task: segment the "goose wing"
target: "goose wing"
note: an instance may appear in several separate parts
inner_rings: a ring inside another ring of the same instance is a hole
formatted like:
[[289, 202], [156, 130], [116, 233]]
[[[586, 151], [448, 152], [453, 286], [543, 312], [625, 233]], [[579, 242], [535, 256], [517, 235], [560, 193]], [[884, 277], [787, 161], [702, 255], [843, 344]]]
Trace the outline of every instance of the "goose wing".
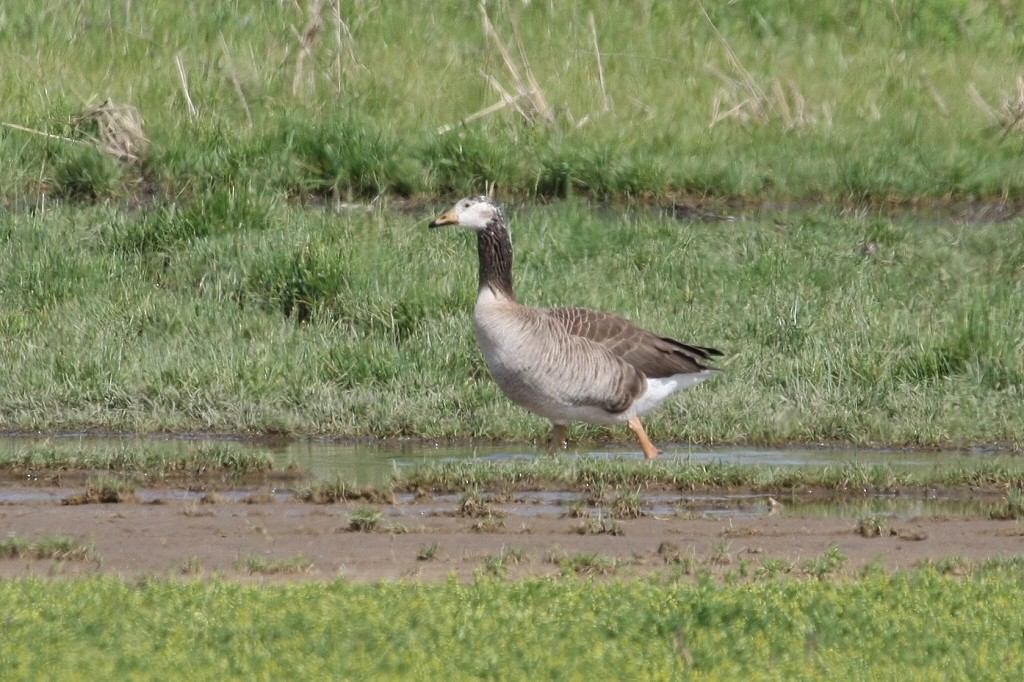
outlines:
[[659, 336], [645, 330], [636, 324], [622, 317], [585, 308], [576, 307], [544, 308], [544, 313], [559, 324], [570, 335], [585, 338], [603, 347], [647, 377], [660, 378], [682, 373], [694, 373], [715, 368], [705, 363], [713, 357], [723, 355], [716, 349], [685, 344], [669, 337]]

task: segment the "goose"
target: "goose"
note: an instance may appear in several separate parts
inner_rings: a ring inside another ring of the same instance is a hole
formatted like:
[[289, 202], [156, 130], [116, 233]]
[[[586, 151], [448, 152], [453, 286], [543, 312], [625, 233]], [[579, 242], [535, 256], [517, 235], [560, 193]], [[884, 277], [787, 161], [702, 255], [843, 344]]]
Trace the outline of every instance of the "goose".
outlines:
[[552, 453], [564, 445], [566, 424], [577, 421], [604, 425], [627, 424], [640, 443], [645, 459], [654, 459], [661, 453], [647, 436], [640, 418], [660, 406], [674, 392], [697, 385], [720, 371], [706, 362], [723, 353], [713, 348], [690, 345], [648, 331], [622, 317], [581, 307], [538, 308], [521, 305], [513, 292], [513, 246], [502, 208], [487, 196], [462, 199], [428, 225], [432, 228], [451, 225], [477, 233], [479, 264], [479, 287], [473, 318], [476, 337], [489, 370], [499, 387], [515, 404], [553, 423], [547, 449]]

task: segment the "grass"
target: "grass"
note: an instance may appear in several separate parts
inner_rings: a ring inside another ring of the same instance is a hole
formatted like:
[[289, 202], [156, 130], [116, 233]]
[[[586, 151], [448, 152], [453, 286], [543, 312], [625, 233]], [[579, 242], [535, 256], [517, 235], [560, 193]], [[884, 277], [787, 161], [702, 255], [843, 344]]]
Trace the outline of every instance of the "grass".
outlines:
[[833, 574], [842, 568], [848, 562], [848, 558], [838, 547], [834, 546], [824, 552], [822, 556], [804, 561], [800, 567], [806, 573], [819, 579], [823, 579]]
[[424, 544], [420, 546], [417, 552], [416, 559], [419, 561], [433, 561], [438, 559], [439, 543], [434, 542], [429, 544]]
[[616, 558], [597, 553], [585, 552], [580, 552], [567, 557], [560, 561], [560, 566], [564, 575], [591, 576], [614, 575], [618, 569], [619, 563]]
[[503, 519], [507, 514], [501, 510], [496, 508], [491, 504], [490, 500], [480, 495], [479, 491], [469, 490], [461, 495], [454, 513], [456, 516], [483, 519]]
[[362, 507], [353, 511], [350, 515], [348, 529], [355, 532], [371, 532], [377, 529], [384, 517], [383, 513], [375, 509], [367, 507]]
[[482, 575], [497, 578], [506, 578], [508, 571], [508, 567], [518, 565], [526, 560], [525, 552], [520, 548], [509, 548], [503, 547], [499, 553], [486, 558], [481, 568]]
[[644, 516], [643, 505], [643, 500], [638, 491], [627, 491], [618, 495], [612, 502], [608, 510], [609, 515], [614, 519], [635, 519]]
[[31, 540], [12, 534], [0, 541], [0, 559], [23, 559], [73, 561], [83, 561], [92, 559], [94, 555], [93, 547], [65, 536], [50, 536], [41, 538], [37, 540]]
[[391, 493], [387, 485], [378, 487], [355, 484], [339, 475], [328, 481], [316, 481], [298, 491], [297, 496], [303, 501], [318, 504], [330, 504], [358, 500], [362, 500], [372, 503], [387, 503], [391, 498]]
[[10, 441], [0, 451], [0, 471], [8, 475], [21, 477], [54, 472], [83, 472], [102, 471], [135, 477], [154, 483], [183, 478], [222, 475], [242, 477], [266, 474], [273, 469], [272, 457], [266, 451], [237, 445], [211, 443], [196, 445], [180, 443], [169, 446], [165, 443], [130, 442], [120, 445], [113, 445], [108, 442], [94, 444], [55, 439], [22, 443]]
[[[588, 491], [596, 487], [624, 491], [621, 497], [632, 500], [638, 489], [650, 488], [686, 491], [715, 488], [743, 488], [767, 493], [836, 492], [854, 494], [918, 490], [938, 486], [987, 488], [993, 490], [1024, 485], [1024, 462], [1018, 458], [992, 456], [960, 464], [911, 467], [895, 467], [889, 464], [865, 465], [854, 461], [817, 467], [771, 466], [692, 461], [684, 459], [662, 460], [651, 462], [625, 459], [567, 458], [500, 461], [469, 460], [426, 463], [410, 472], [399, 471], [388, 485], [394, 491], [428, 490], [448, 493], [470, 487], [477, 491], [540, 490], [546, 489]], [[571, 515], [578, 516], [582, 513], [584, 500], [577, 500], [579, 510]]]
[[1009, 490], [1000, 504], [990, 511], [990, 518], [994, 519], [1011, 520], [1018, 520], [1024, 517], [1024, 492], [1019, 488], [1014, 488]]
[[[13, 214], [6, 220], [0, 250], [5, 266], [0, 276], [0, 360], [9, 370], [0, 391], [0, 426], [10, 430], [98, 429], [129, 432], [198, 432], [529, 441], [544, 438], [548, 424], [510, 405], [487, 375], [468, 320], [473, 298], [475, 259], [465, 234], [427, 232], [419, 219], [397, 213], [330, 215], [282, 206], [269, 207], [266, 222], [249, 223], [249, 208], [229, 202], [196, 219], [182, 216], [190, 210], [131, 212], [108, 206]], [[522, 299], [528, 304], [573, 303], [619, 312], [659, 331], [724, 349], [726, 374], [673, 400], [649, 420], [648, 431], [656, 442], [961, 447], [982, 444], [1014, 449], [1024, 444], [1024, 313], [1021, 294], [1024, 236], [1004, 224], [963, 226], [818, 211], [794, 215], [784, 227], [759, 219], [722, 225], [687, 223], [641, 209], [606, 209], [566, 202], [544, 207], [511, 209], [519, 256], [517, 275]], [[627, 428], [572, 427], [570, 440], [629, 439]], [[153, 243], [125, 235], [184, 229], [197, 219], [208, 231]], [[870, 257], [860, 253], [868, 241], [881, 244]]]
[[624, 528], [618, 521], [605, 515], [599, 515], [595, 517], [586, 518], [582, 524], [577, 527], [577, 533], [584, 535], [604, 535], [620, 536], [625, 534]]
[[[820, 581], [786, 576], [786, 566], [771, 566], [771, 575], [725, 584], [707, 578], [685, 583], [568, 577], [508, 582], [484, 577], [466, 585], [455, 581], [434, 585], [407, 582], [361, 585], [338, 581], [280, 585], [245, 585], [213, 577], [207, 580], [149, 579], [131, 583], [108, 576], [62, 580], [21, 579], [0, 581], [0, 599], [6, 608], [0, 655], [8, 680], [35, 679], [62, 669], [102, 678], [158, 679], [187, 668], [191, 677], [262, 679], [297, 670], [314, 677], [363, 679], [379, 677], [557, 679], [586, 675], [600, 679], [665, 679], [683, 676], [696, 679], [849, 679], [1018, 678], [1024, 671], [1024, 661], [1016, 638], [1024, 624], [1018, 605], [1024, 594], [1020, 562], [1002, 558], [955, 578], [933, 568]], [[587, 570], [602, 565], [596, 556], [576, 557], [572, 565]], [[565, 637], [565, 623], [573, 623], [573, 637]]]
[[861, 536], [867, 538], [881, 537], [896, 534], [896, 532], [891, 526], [891, 518], [877, 515], [871, 515], [859, 518], [855, 527], [855, 532]]
[[88, 481], [83, 492], [70, 495], [62, 500], [62, 504], [66, 505], [124, 503], [139, 503], [139, 498], [135, 492], [135, 484], [129, 480], [113, 476], [99, 475]]
[[308, 573], [314, 567], [314, 563], [306, 557], [300, 554], [289, 558], [273, 559], [258, 555], [251, 555], [236, 561], [235, 566], [236, 570], [243, 570], [249, 574], [270, 575]]
[[[205, 7], [183, 14], [172, 2], [110, 5], [86, 0], [72, 13], [45, 12], [28, 2], [9, 2], [0, 34], [0, 61], [17, 65], [0, 75], [0, 121], [73, 141], [0, 127], [1, 184], [7, 201], [41, 202], [44, 195], [84, 202], [158, 196], [193, 199], [218, 186], [263, 195], [340, 200], [479, 191], [488, 180], [519, 195], [617, 197], [665, 196], [878, 198], [1019, 196], [1024, 183], [1016, 169], [1024, 140], [1013, 123], [1017, 105], [1016, 79], [1024, 70], [1019, 49], [1021, 12], [1011, 4], [926, 1], [898, 4], [826, 2], [756, 6], [749, 3], [619, 3], [595, 13], [553, 3], [488, 3], [497, 40], [486, 35], [476, 6], [349, 6], [335, 16], [332, 4], [272, 4], [241, 8]], [[139, 110], [146, 139], [136, 159], [119, 162], [95, 152], [103, 123], [90, 115], [106, 97]], [[521, 116], [514, 106], [460, 125], [460, 121], [502, 99], [485, 76], [517, 94], [512, 69], [527, 77], [513, 40], [517, 25], [543, 104]], [[511, 47], [513, 68], [500, 56], [499, 43]], [[425, 48], [420, 36], [443, 36]]]

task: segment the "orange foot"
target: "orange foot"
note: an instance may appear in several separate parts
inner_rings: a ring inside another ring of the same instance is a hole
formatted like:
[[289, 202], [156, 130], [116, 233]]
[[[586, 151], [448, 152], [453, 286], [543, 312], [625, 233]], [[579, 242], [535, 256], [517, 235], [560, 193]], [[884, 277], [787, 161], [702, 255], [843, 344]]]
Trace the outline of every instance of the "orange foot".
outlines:
[[636, 435], [640, 443], [646, 459], [655, 459], [663, 452], [655, 447], [648, 437], [643, 427], [639, 417], [632, 417], [627, 423], [629, 427]]

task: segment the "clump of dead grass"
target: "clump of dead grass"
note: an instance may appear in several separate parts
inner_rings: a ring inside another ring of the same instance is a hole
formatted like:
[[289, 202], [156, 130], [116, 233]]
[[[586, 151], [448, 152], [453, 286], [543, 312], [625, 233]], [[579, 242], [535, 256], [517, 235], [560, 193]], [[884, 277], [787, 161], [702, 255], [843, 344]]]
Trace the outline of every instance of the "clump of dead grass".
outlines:
[[88, 482], [84, 491], [70, 496], [62, 500], [63, 505], [128, 503], [137, 503], [141, 500], [135, 492], [134, 484], [128, 480], [103, 476], [93, 479]]
[[1018, 76], [1016, 80], [1016, 88], [1014, 93], [995, 106], [990, 105], [978, 91], [973, 83], [967, 84], [968, 93], [978, 107], [984, 111], [992, 121], [1001, 128], [1000, 141], [1004, 140], [1013, 131], [1024, 132], [1024, 76]]
[[144, 157], [149, 145], [149, 141], [144, 131], [144, 121], [138, 109], [131, 105], [119, 104], [108, 98], [98, 105], [88, 108], [73, 121], [75, 128], [83, 133], [86, 140], [92, 144], [102, 153], [124, 162], [137, 163]]
[[728, 41], [717, 28], [702, 5], [701, 10], [712, 30], [724, 49], [727, 59], [734, 75], [724, 73], [712, 65], [705, 65], [706, 69], [725, 83], [714, 95], [710, 128], [725, 120], [733, 120], [743, 125], [763, 125], [778, 120], [786, 130], [813, 125], [822, 120], [827, 124], [831, 124], [831, 111], [827, 103], [814, 112], [795, 82], [791, 79], [784, 83], [777, 78], [772, 78], [764, 88], [744, 66]]

